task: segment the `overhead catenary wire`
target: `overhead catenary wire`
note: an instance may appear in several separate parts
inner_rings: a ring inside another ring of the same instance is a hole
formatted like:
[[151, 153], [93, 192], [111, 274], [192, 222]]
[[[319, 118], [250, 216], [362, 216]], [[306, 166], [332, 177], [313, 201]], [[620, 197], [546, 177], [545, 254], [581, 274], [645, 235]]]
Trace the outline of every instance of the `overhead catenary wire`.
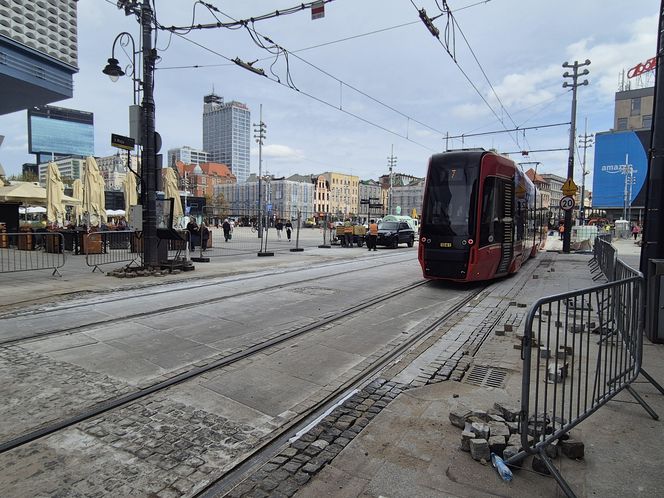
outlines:
[[[433, 152], [437, 151], [404, 135], [389, 129], [360, 116], [345, 109], [340, 108], [333, 104], [302, 90], [294, 88], [276, 79], [271, 77], [266, 74], [265, 76], [268, 80], [295, 91], [316, 101], [352, 117], [381, 130], [408, 141], [414, 144]], [[190, 39], [185, 36], [178, 33], [174, 33], [179, 37], [203, 49], [228, 61], [233, 61], [230, 58], [200, 43]]]

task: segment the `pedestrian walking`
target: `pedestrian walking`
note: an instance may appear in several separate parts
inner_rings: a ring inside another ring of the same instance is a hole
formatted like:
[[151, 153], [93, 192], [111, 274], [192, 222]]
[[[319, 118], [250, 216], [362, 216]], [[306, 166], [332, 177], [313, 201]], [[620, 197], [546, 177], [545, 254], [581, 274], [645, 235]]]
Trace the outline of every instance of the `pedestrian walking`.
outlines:
[[232, 233], [232, 227], [228, 219], [225, 219], [223, 223], [222, 224], [222, 228], [224, 235], [225, 242], [228, 242], [232, 237], [231, 231]]
[[636, 224], [635, 223], [632, 227], [631, 233], [632, 233], [634, 240], [635, 242], [640, 232], [640, 229], [638, 225]]
[[369, 251], [373, 250], [377, 252], [377, 246], [378, 226], [372, 218], [369, 225], [369, 232], [367, 240], [367, 246]]
[[293, 226], [290, 220], [288, 220], [285, 225], [286, 235], [289, 243], [290, 241], [291, 243], [291, 238]]
[[281, 219], [280, 219], [276, 221], [275, 227], [276, 231], [278, 240], [281, 240], [282, 238], [282, 233], [284, 226], [284, 225]]
[[199, 229], [201, 240], [201, 246], [203, 252], [207, 249], [210, 235], [210, 231], [205, 223], [206, 222], [202, 222]]
[[561, 225], [560, 224], [559, 229], [560, 240], [563, 240], [564, 237], [565, 227], [564, 225]]

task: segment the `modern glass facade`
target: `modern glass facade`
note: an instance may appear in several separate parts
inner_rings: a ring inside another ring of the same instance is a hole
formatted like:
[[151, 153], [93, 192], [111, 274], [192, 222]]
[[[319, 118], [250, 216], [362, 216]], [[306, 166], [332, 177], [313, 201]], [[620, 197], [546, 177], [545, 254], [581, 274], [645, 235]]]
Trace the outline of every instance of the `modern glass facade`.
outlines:
[[0, 86], [3, 90], [3, 97], [0, 101], [0, 115], [73, 97], [73, 86], [72, 75], [78, 71], [77, 50], [77, 0], [0, 0]]
[[244, 183], [249, 176], [250, 168], [250, 111], [246, 105], [235, 101], [224, 103], [222, 98], [215, 95], [209, 95], [204, 97], [203, 128], [203, 150], [208, 153], [210, 161], [228, 165], [233, 173], [237, 178], [238, 183]]

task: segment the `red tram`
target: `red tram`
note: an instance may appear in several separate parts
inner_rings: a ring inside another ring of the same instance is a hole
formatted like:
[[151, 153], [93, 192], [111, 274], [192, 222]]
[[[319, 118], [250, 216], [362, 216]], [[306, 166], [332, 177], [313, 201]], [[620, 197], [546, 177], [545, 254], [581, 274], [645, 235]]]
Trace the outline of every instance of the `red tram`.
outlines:
[[492, 279], [516, 272], [528, 258], [536, 254], [546, 233], [541, 229], [545, 218], [539, 193], [531, 181], [512, 160], [498, 154], [480, 149], [444, 152], [432, 156], [429, 163], [422, 209], [418, 257], [425, 278], [459, 281], [476, 281]]

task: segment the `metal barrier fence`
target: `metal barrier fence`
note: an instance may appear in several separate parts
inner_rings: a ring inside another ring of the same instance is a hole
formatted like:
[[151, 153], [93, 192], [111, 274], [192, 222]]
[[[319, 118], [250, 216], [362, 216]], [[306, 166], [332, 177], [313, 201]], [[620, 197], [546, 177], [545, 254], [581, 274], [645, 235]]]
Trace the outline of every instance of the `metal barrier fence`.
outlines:
[[280, 233], [272, 226], [265, 226], [261, 234], [255, 226], [234, 226], [228, 239], [222, 228], [208, 227], [209, 233], [207, 246], [201, 252], [201, 242], [198, 236], [192, 239], [192, 254], [198, 255], [202, 252], [203, 257], [218, 257], [257, 253], [261, 251], [282, 252], [288, 252], [293, 249], [300, 249], [315, 248], [323, 243], [324, 236], [322, 228], [316, 227], [306, 227], [293, 223], [290, 240], [287, 236], [287, 232], [285, 228]]
[[535, 303], [528, 314], [522, 344], [523, 370], [520, 421], [521, 444], [524, 450], [506, 462], [515, 464], [529, 454], [538, 454], [567, 496], [576, 496], [546, 454], [546, 448], [587, 418], [623, 390], [627, 390], [656, 421], [659, 417], [631, 386], [641, 372], [643, 325], [642, 313], [643, 279], [641, 274], [588, 289], [542, 298]]
[[610, 242], [610, 235], [607, 241], [607, 237], [597, 237], [593, 246], [593, 257], [590, 261], [589, 264], [593, 280], [598, 280], [603, 277], [612, 282], [615, 278], [615, 272], [617, 261], [617, 252]]
[[[136, 262], [141, 266], [143, 255], [143, 240], [141, 231], [128, 230], [126, 231], [104, 231], [87, 233], [83, 239], [82, 251], [86, 258], [86, 264], [93, 268], [93, 272], [103, 265], [127, 262], [127, 267]], [[171, 264], [176, 260], [188, 260], [188, 251], [189, 233], [185, 231], [176, 231], [182, 240], [166, 239], [159, 239], [159, 245], [166, 245], [167, 260], [164, 264]]]
[[57, 270], [65, 265], [64, 236], [60, 233], [43, 231], [45, 232], [32, 232], [4, 233], [0, 234], [0, 273], [4, 273], [48, 269], [53, 269], [52, 275], [61, 273]]
[[105, 231], [93, 232], [86, 234], [83, 238], [83, 244], [82, 251], [85, 256], [87, 265], [93, 268], [93, 272], [98, 269], [103, 265], [124, 262], [129, 262], [127, 266], [138, 260], [142, 260], [142, 253], [143, 249], [142, 240], [137, 232], [132, 230], [124, 231]]

